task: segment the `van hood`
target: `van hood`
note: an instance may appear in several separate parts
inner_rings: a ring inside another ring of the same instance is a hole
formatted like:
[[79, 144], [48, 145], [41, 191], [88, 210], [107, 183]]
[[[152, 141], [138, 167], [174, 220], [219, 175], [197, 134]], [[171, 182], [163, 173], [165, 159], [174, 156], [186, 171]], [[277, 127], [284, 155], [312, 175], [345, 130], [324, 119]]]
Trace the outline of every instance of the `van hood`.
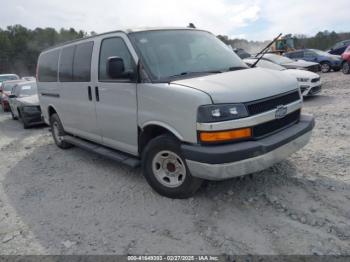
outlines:
[[174, 81], [170, 83], [185, 86], [187, 86], [204, 92], [211, 96], [214, 103], [231, 103], [248, 102], [272, 96], [282, 93], [297, 89], [298, 85], [295, 77], [290, 76], [279, 71], [260, 68], [250, 68], [252, 69], [247, 69], [199, 77]]
[[18, 101], [26, 105], [35, 106], [39, 105], [39, 99], [37, 94], [35, 95], [27, 96], [25, 97], [17, 98]]

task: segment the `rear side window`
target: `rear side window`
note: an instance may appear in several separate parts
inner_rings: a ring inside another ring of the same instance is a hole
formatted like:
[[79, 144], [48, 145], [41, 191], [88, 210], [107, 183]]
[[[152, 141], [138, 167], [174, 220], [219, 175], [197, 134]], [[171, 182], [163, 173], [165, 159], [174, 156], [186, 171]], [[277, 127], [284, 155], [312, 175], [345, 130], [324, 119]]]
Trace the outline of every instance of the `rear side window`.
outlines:
[[55, 50], [45, 53], [41, 54], [39, 61], [38, 72], [38, 80], [41, 82], [56, 82], [57, 80], [58, 60], [59, 54], [59, 50]]
[[84, 42], [84, 43], [76, 45], [73, 64], [73, 81], [76, 82], [88, 82], [90, 81], [91, 73], [91, 60], [93, 48], [93, 42]]
[[107, 62], [109, 57], [117, 56], [123, 59], [125, 70], [125, 72], [133, 72], [134, 68], [134, 62], [128, 48], [125, 43], [123, 39], [119, 37], [114, 37], [116, 38], [108, 38], [103, 40], [101, 46], [99, 62], [99, 80], [102, 81], [107, 81], [116, 80], [110, 78], [107, 73]]
[[70, 46], [62, 49], [60, 60], [59, 73], [59, 78], [60, 82], [72, 82], [73, 80], [73, 60], [75, 48], [75, 46]]

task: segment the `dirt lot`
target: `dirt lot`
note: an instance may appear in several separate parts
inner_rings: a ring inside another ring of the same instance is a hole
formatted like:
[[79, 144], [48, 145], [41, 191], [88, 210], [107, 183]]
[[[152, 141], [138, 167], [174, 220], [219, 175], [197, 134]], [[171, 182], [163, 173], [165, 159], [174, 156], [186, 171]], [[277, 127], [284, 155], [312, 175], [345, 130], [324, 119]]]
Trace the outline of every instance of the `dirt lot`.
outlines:
[[339, 73], [322, 74], [324, 89], [320, 96], [305, 100], [304, 112], [315, 114], [317, 121], [312, 140], [308, 146], [285, 161], [267, 170], [244, 177], [222, 182], [210, 182], [193, 198], [185, 200], [173, 200], [161, 197], [151, 190], [139, 170], [134, 170], [77, 148], [64, 151], [55, 147], [47, 126], [24, 130], [19, 122], [11, 120], [9, 114], [0, 113], [0, 254], [7, 254], [175, 254], [218, 254], [222, 253], [235, 254], [350, 254], [350, 77]]

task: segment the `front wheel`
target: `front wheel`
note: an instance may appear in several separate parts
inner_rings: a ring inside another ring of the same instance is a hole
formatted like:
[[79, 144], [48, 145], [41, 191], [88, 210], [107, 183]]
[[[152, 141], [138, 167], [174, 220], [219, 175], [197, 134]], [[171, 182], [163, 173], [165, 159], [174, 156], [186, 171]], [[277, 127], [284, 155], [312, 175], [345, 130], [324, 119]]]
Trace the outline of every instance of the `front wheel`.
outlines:
[[144, 175], [147, 181], [153, 189], [161, 195], [171, 198], [187, 198], [193, 195], [200, 187], [203, 181], [203, 180], [192, 176], [186, 164], [186, 162], [182, 155], [179, 141], [170, 135], [162, 135], [150, 141], [144, 150], [142, 156], [142, 163]]
[[350, 74], [350, 66], [349, 62], [344, 62], [342, 66], [342, 72], [345, 74]]
[[50, 119], [50, 123], [52, 135], [54, 139], [55, 143], [59, 148], [66, 149], [71, 148], [73, 145], [64, 141], [64, 137], [66, 134], [63, 128], [63, 126], [57, 114], [53, 114]]
[[330, 63], [326, 62], [322, 62], [321, 65], [321, 69], [322, 73], [326, 73], [330, 72], [331, 68], [331, 67]]

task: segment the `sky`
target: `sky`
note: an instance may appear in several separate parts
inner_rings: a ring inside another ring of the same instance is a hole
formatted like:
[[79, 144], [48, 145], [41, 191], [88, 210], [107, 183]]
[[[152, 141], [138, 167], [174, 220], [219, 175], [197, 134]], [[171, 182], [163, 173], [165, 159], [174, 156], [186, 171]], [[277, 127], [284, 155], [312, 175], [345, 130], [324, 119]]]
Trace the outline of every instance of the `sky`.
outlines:
[[208, 30], [216, 34], [226, 35], [232, 38], [243, 38], [249, 40], [269, 40], [280, 33], [287, 34], [287, 33], [313, 35], [320, 31], [326, 30], [339, 32], [350, 31], [350, 4], [349, 0], [322, 1], [318, 0], [170, 0], [97, 0], [91, 1], [85, 0], [1, 0], [0, 28], [4, 29], [9, 25], [19, 24], [32, 29], [39, 27], [53, 27], [57, 29], [73, 27], [77, 30], [92, 31], [99, 33], [120, 29], [148, 26], [152, 27], [173, 26], [179, 27], [187, 26], [190, 21], [199, 28]]

